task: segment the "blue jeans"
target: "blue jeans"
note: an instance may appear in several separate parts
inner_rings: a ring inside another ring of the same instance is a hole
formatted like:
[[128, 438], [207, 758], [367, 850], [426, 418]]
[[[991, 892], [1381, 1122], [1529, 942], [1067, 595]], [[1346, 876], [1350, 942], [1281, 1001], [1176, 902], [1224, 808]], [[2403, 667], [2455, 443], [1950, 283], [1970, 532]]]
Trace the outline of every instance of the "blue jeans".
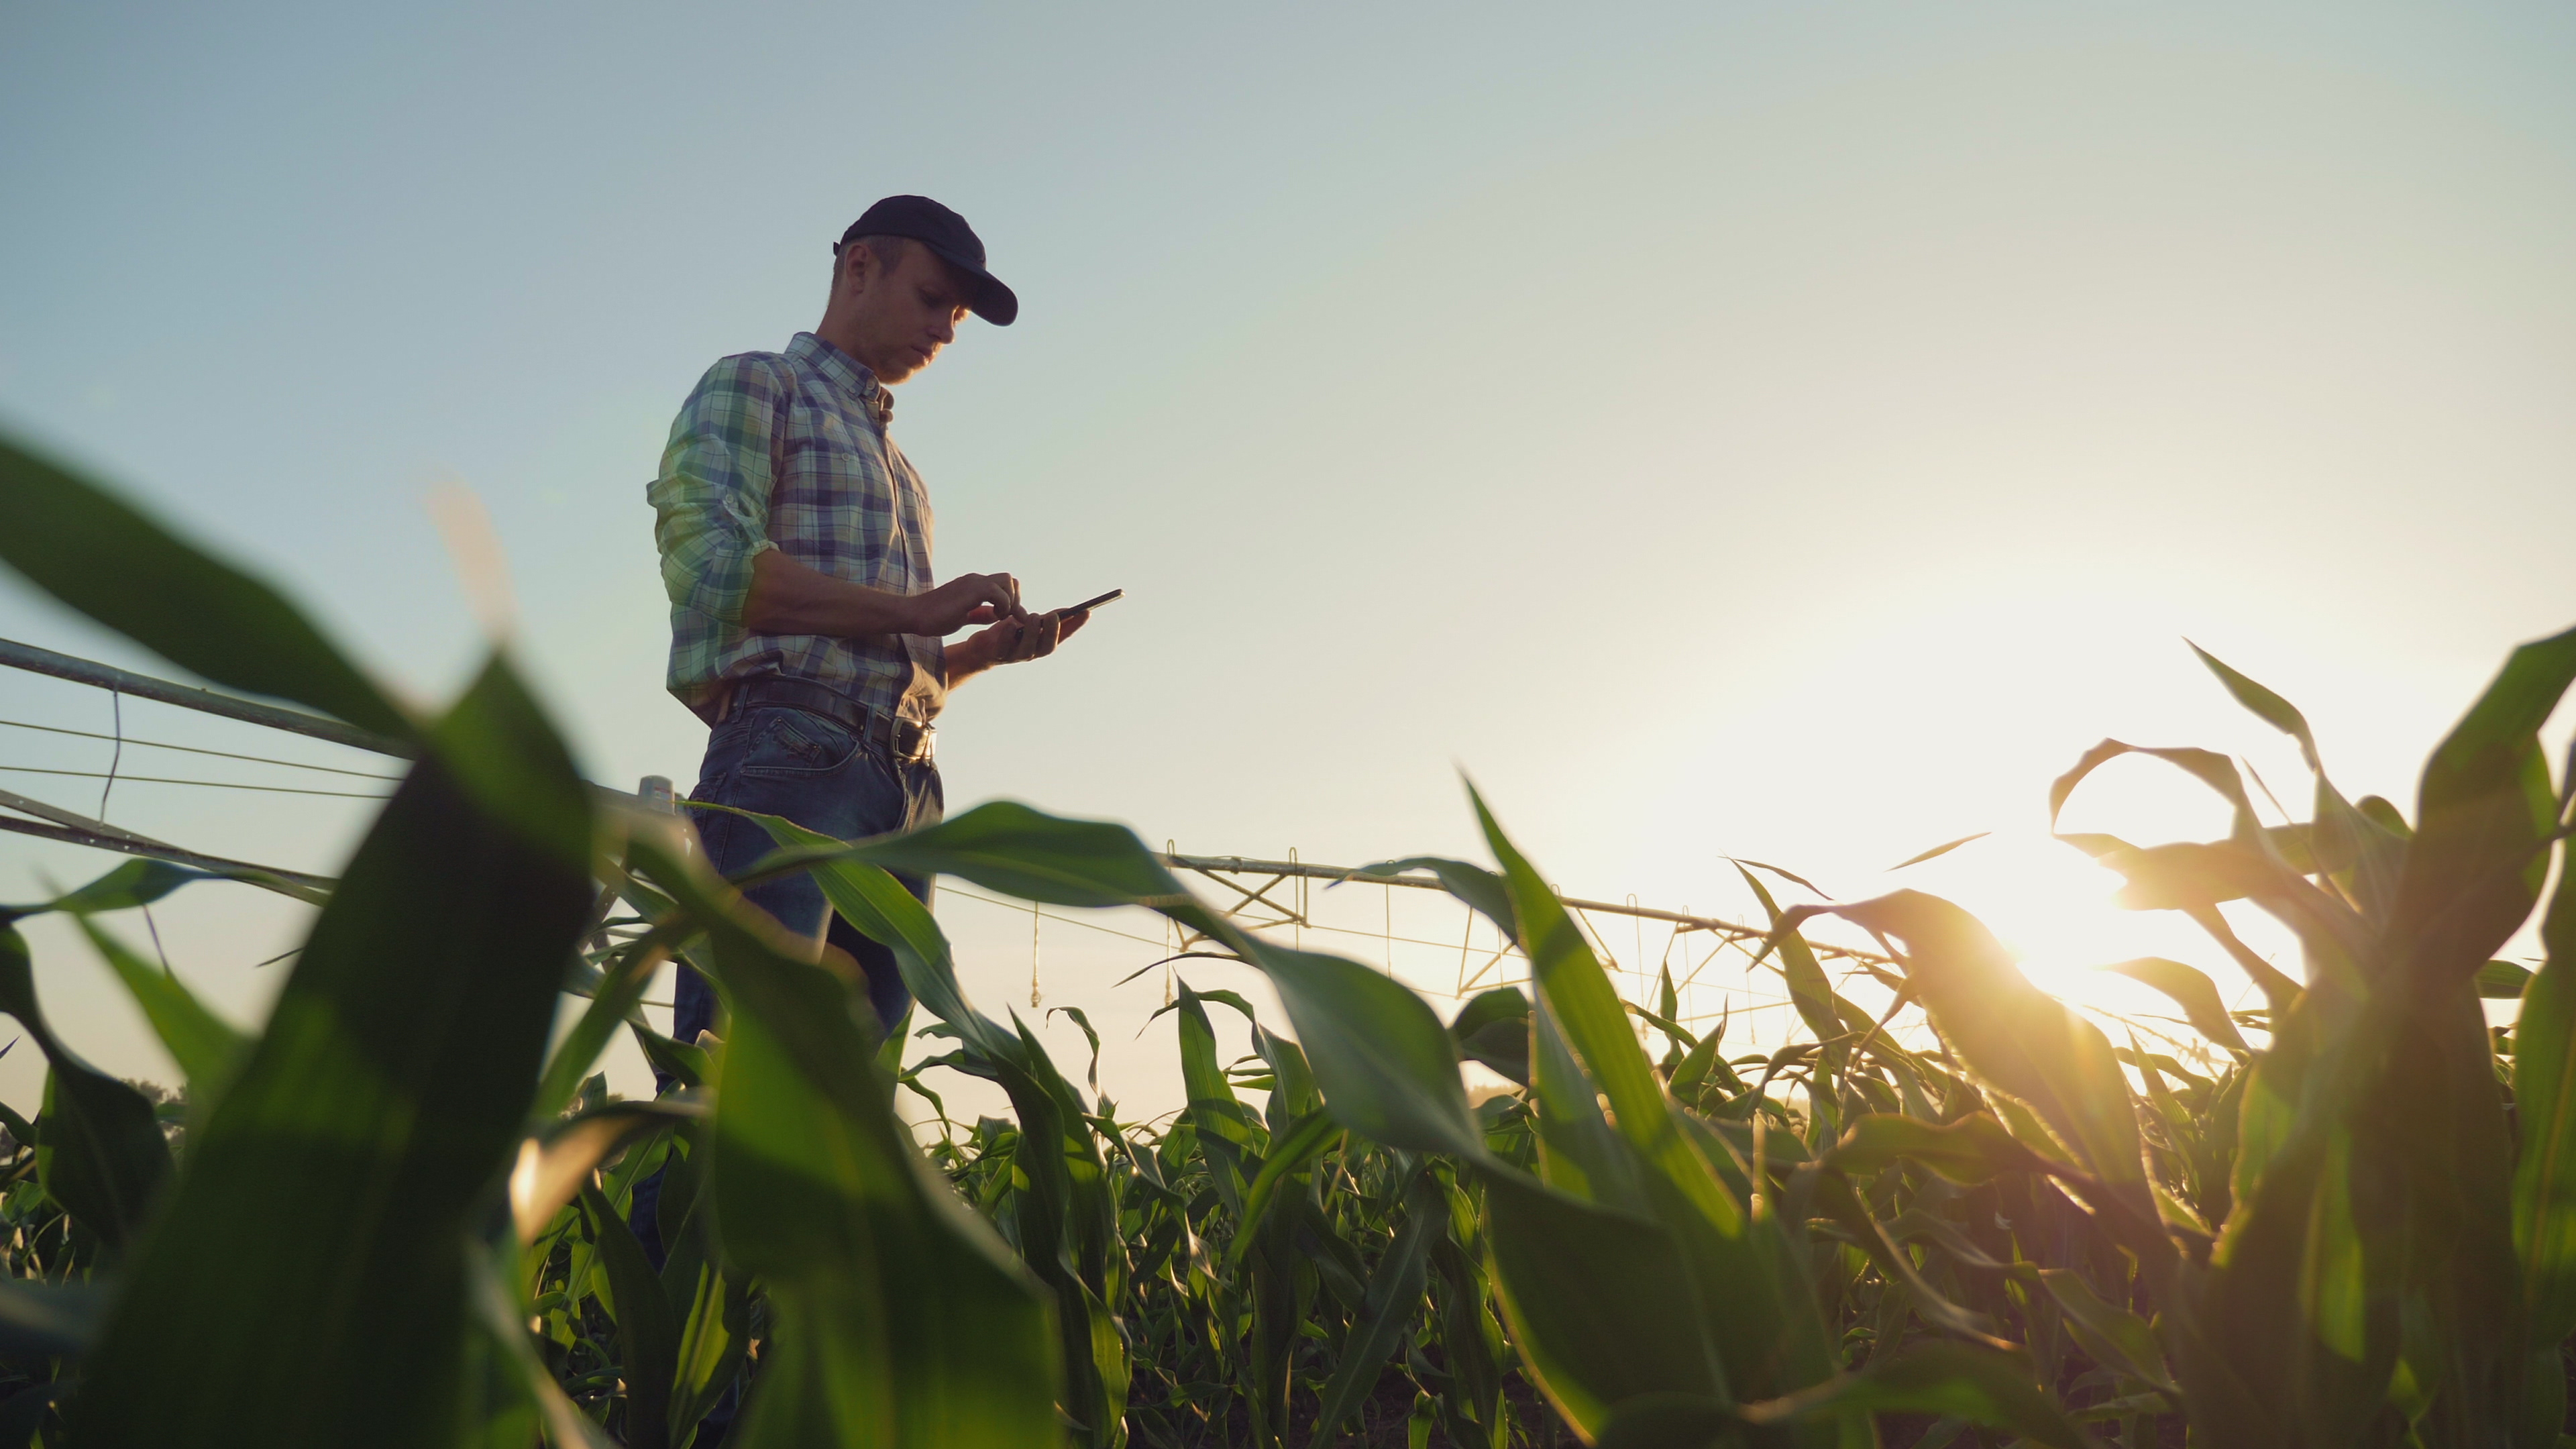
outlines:
[[[837, 839], [852, 840], [915, 828], [941, 819], [944, 801], [937, 769], [929, 762], [897, 762], [880, 742], [863, 741], [853, 730], [826, 716], [784, 706], [759, 706], [742, 711], [715, 727], [693, 799], [778, 816]], [[811, 875], [800, 872], [753, 887], [744, 894], [796, 935], [824, 937], [851, 955], [866, 974], [868, 998], [882, 1031], [897, 1030], [912, 1002], [889, 948], [863, 936], [834, 914]], [[776, 847], [759, 824], [728, 812], [692, 811], [712, 867], [728, 876], [745, 869]], [[717, 999], [708, 983], [685, 963], [678, 970], [673, 1037], [686, 1044], [715, 1025]], [[928, 903], [932, 887], [927, 878], [896, 876], [914, 896]]]

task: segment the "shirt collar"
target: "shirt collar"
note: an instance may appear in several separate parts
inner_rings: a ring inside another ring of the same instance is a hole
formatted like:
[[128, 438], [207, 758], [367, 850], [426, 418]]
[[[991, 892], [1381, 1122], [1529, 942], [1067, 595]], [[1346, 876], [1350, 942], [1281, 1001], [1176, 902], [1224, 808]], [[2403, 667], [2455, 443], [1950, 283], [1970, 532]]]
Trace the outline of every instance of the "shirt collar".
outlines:
[[893, 404], [891, 394], [866, 366], [835, 345], [810, 332], [799, 332], [790, 342], [786, 354], [819, 373], [867, 409], [881, 430], [890, 420]]

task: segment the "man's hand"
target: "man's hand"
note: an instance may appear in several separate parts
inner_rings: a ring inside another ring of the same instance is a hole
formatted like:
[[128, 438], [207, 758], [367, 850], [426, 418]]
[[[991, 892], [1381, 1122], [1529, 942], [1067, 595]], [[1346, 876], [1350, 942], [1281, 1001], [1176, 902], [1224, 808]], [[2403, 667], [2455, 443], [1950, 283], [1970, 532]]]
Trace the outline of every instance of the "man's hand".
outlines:
[[1087, 622], [1088, 614], [1058, 610], [1029, 616], [1022, 620], [1004, 621], [983, 632], [994, 636], [992, 663], [998, 664], [1022, 662], [1050, 655], [1065, 638], [1077, 631]]
[[897, 634], [944, 636], [967, 624], [1026, 620], [1026, 611], [1019, 605], [1017, 580], [1007, 574], [966, 574], [922, 594], [906, 596], [845, 581], [793, 560], [775, 549], [756, 555], [741, 617], [746, 628], [763, 633], [812, 634], [848, 639]]
[[912, 623], [901, 632], [940, 638], [969, 623], [992, 623], [998, 620], [1015, 627], [1030, 618], [1020, 603], [1017, 580], [1009, 574], [967, 574], [962, 575], [910, 599]]
[[995, 665], [1022, 662], [1051, 655], [1059, 645], [1087, 623], [1088, 611], [1059, 610], [1000, 621], [948, 648], [946, 655], [949, 688]]

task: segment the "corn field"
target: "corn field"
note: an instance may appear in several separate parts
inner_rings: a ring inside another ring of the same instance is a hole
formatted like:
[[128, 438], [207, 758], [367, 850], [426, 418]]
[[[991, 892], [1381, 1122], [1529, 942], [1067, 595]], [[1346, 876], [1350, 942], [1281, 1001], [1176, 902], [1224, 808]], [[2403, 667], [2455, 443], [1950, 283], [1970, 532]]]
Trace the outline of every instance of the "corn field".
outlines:
[[[2336, 790], [2295, 707], [2212, 658], [2219, 685], [2302, 747], [2315, 776], [2310, 820], [2265, 827], [2224, 755], [2102, 743], [2055, 783], [2054, 809], [2106, 760], [2142, 752], [2227, 801], [2227, 838], [2141, 847], [2104, 834], [2063, 837], [2125, 877], [2123, 905], [2184, 913], [2207, 930], [2210, 962], [2121, 962], [2180, 1015], [2152, 1032], [2108, 1028], [2031, 986], [1973, 916], [1928, 894], [1782, 908], [1754, 876], [1802, 1038], [1751, 1056], [1683, 1026], [1672, 998], [1627, 1002], [1539, 872], [1476, 800], [1493, 865], [1415, 858], [1370, 869], [1429, 872], [1528, 955], [1532, 989], [1488, 991], [1448, 1020], [1376, 969], [1249, 934], [1194, 898], [1129, 830], [994, 803], [909, 835], [841, 843], [763, 818], [779, 849], [742, 881], [709, 876], [678, 819], [601, 799], [501, 657], [435, 718], [396, 704], [283, 597], [56, 464], [0, 443], [0, 557], [58, 600], [219, 685], [292, 701], [403, 743], [415, 763], [342, 875], [328, 887], [235, 873], [322, 908], [264, 1031], [246, 1035], [125, 944], [111, 918], [209, 876], [140, 859], [60, 898], [0, 912], [73, 916], [180, 1065], [185, 1091], [163, 1103], [69, 1052], [39, 1008], [24, 938], [0, 926], [0, 1004], [50, 1064], [42, 1102], [1, 1110], [0, 1446], [789, 1446], [1782, 1446], [2554, 1446], [2566, 1440], [2566, 1348], [2576, 1309], [2576, 889], [2549, 883], [2568, 832], [2571, 772], [2552, 773], [2538, 734], [2576, 674], [2576, 630], [2521, 647], [2430, 756], [2413, 811]], [[1131, 1122], [1052, 1059], [1026, 1024], [967, 1001], [940, 930], [892, 869], [1064, 908], [1144, 906], [1275, 985], [1284, 1022], [1228, 991], [1179, 989], [1172, 1004], [1188, 1106], [1158, 1126]], [[849, 973], [741, 904], [740, 885], [810, 871], [843, 917], [896, 953], [919, 1017], [882, 1030]], [[656, 1034], [639, 1007], [655, 970], [676, 958], [717, 983], [724, 1027], [692, 1043]], [[1801, 932], [1824, 914], [1876, 936], [1889, 956], [1866, 1007], [1836, 989]], [[995, 1083], [1010, 1113], [917, 1136], [894, 1110], [899, 1088], [935, 1100], [947, 1072]], [[654, 1101], [608, 1100], [597, 1061], [623, 1032], [677, 1085]], [[2305, 958], [2296, 980], [2239, 941], [2218, 907], [2241, 900], [2285, 924]], [[2494, 957], [2539, 914], [2538, 972]], [[1246, 1019], [1254, 1054], [1221, 1060], [1216, 1014]], [[1472, 1103], [1460, 1071], [1472, 1059], [1512, 1085]], [[2231, 1012], [2217, 981], [2249, 974], [2263, 1004]], [[2511, 1026], [2489, 1027], [2483, 1001], [2519, 998]]]

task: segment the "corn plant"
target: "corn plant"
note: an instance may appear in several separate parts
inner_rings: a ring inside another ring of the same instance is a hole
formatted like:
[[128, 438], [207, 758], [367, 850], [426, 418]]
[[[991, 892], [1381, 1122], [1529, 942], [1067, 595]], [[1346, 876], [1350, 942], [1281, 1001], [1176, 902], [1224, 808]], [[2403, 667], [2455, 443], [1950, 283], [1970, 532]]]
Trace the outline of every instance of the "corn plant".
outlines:
[[[71, 915], [139, 1003], [187, 1079], [171, 1111], [78, 1059], [46, 1022], [19, 934], [0, 929], [0, 999], [50, 1065], [39, 1111], [1, 1115], [0, 1216], [12, 1278], [0, 1303], [0, 1444], [708, 1444], [789, 1445], [1547, 1443], [1641, 1446], [1915, 1444], [2552, 1445], [2565, 1413], [2563, 1343], [2576, 1324], [2576, 1207], [2567, 1181], [2576, 899], [2559, 874], [2537, 974], [2492, 958], [2537, 909], [2569, 820], [2537, 733], [2576, 674], [2576, 631], [2522, 648], [2433, 755], [2413, 813], [2336, 791], [2295, 708], [2213, 659], [2224, 688], [2302, 746], [2316, 779], [2310, 820], [2264, 826], [2224, 756], [2104, 743], [2056, 784], [2057, 807], [2105, 760], [2143, 752], [2219, 791], [2234, 813], [2227, 839], [2140, 847], [2104, 834], [2065, 837], [2125, 877], [2125, 904], [2186, 912], [2266, 1004], [2231, 1013], [2208, 971], [2163, 959], [2115, 967], [2171, 998], [2188, 1025], [2094, 1020], [2034, 988], [1973, 916], [1926, 894], [1784, 906], [1749, 872], [1804, 1039], [1738, 1057], [1680, 1022], [1671, 989], [1627, 1003], [1537, 869], [1475, 800], [1492, 865], [1416, 857], [1371, 872], [1429, 871], [1529, 957], [1532, 990], [1488, 992], [1449, 1020], [1375, 968], [1253, 936], [1201, 904], [1124, 828], [991, 804], [909, 835], [841, 843], [765, 818], [779, 849], [734, 882], [706, 875], [674, 821], [596, 800], [502, 658], [435, 717], [393, 701], [280, 596], [49, 462], [0, 446], [0, 557], [68, 604], [219, 684], [297, 702], [385, 735], [416, 762], [338, 882], [312, 896], [322, 911], [267, 1026], [253, 1037], [216, 1018], [100, 919], [205, 877], [148, 861], [5, 916]], [[1285, 1023], [1222, 991], [1181, 990], [1172, 1006], [1187, 1106], [1143, 1124], [1062, 1072], [1024, 1021], [984, 1015], [961, 991], [947, 941], [894, 872], [952, 875], [1027, 901], [1155, 910], [1275, 986]], [[785, 938], [738, 890], [786, 871], [810, 871], [844, 919], [893, 950], [937, 1053], [906, 1063], [907, 1023], [874, 1023], [844, 961]], [[723, 1028], [693, 1043], [660, 1037], [639, 1011], [646, 981], [676, 956], [718, 984]], [[997, 1083], [1010, 1113], [915, 1138], [893, 1105], [953, 1070]], [[1835, 981], [1802, 935], [1826, 913], [1879, 936], [1894, 965]], [[653, 1102], [608, 1101], [594, 1067], [623, 1031], [678, 1085]], [[2220, 908], [2240, 900], [2285, 922], [2306, 958], [2295, 978], [2248, 949]], [[1248, 1018], [1254, 1055], [1220, 1061], [1212, 1010]], [[1472, 1107], [1459, 1068], [1472, 1058], [1514, 1086]], [[2520, 996], [2515, 1025], [2490, 1033], [2481, 999]]]

